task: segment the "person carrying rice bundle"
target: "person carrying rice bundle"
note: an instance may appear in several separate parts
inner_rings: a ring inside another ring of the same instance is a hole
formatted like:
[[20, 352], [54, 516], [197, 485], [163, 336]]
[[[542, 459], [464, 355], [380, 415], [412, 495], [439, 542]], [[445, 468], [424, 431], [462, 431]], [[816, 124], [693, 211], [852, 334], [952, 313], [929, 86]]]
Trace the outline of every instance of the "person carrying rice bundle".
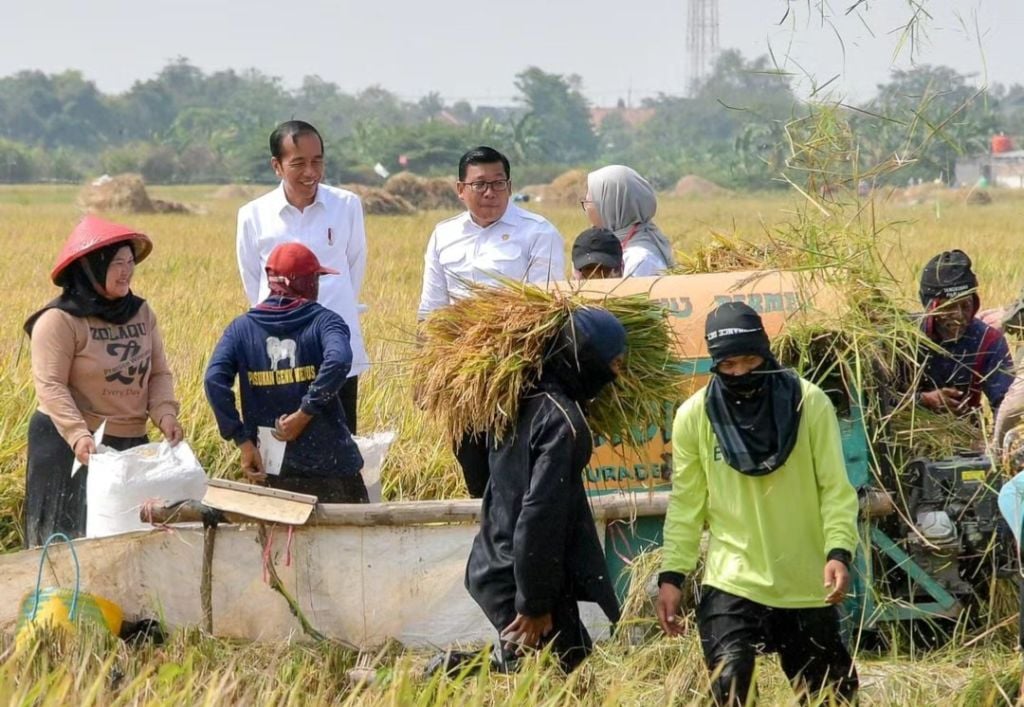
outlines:
[[496, 658], [500, 671], [514, 670], [522, 653], [548, 643], [565, 671], [574, 670], [593, 648], [591, 639], [580, 618], [577, 601], [597, 602], [611, 622], [619, 620], [619, 608], [587, 499], [582, 472], [595, 445], [587, 419], [587, 404], [618, 376], [626, 349], [626, 331], [611, 313], [599, 308], [585, 308], [575, 311], [556, 334], [545, 355], [542, 374], [536, 386], [523, 392], [516, 425], [490, 453], [491, 478], [483, 497], [480, 530], [473, 543], [466, 571], [466, 587], [500, 635]]

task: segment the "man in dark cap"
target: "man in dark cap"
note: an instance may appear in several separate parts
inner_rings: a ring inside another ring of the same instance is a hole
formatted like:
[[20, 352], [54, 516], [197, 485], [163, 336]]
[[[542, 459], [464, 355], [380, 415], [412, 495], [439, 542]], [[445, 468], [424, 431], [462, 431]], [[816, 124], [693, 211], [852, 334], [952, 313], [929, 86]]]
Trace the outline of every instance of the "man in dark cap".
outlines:
[[728, 301], [712, 312], [706, 320], [706, 341], [713, 364], [710, 383], [680, 406], [673, 425], [673, 485], [664, 527], [664, 555], [657, 606], [659, 621], [667, 635], [681, 635], [685, 628], [679, 617], [683, 579], [696, 569], [704, 525], [710, 531], [697, 620], [706, 663], [713, 676], [712, 691], [717, 704], [747, 704], [757, 651], [778, 652], [783, 670], [798, 691], [814, 694], [829, 691], [838, 700], [853, 701], [858, 685], [857, 673], [840, 633], [838, 608], [849, 586], [849, 566], [857, 544], [857, 496], [846, 476], [839, 427], [832, 403], [820, 388], [780, 365], [772, 353], [760, 316], [746, 304]]
[[941, 252], [930, 260], [921, 273], [919, 293], [925, 312], [922, 321], [923, 330], [941, 352], [930, 347], [920, 353], [923, 375], [917, 398], [923, 406], [934, 411], [950, 411], [960, 416], [980, 409], [983, 392], [994, 412], [998, 410], [1013, 380], [1013, 365], [1005, 335], [997, 329], [986, 324], [976, 316], [980, 308], [977, 279], [967, 254], [959, 250]]
[[572, 259], [575, 278], [581, 280], [613, 278], [621, 278], [623, 274], [623, 251], [621, 243], [612, 231], [605, 228], [594, 227], [581, 232], [577, 237], [572, 248]]

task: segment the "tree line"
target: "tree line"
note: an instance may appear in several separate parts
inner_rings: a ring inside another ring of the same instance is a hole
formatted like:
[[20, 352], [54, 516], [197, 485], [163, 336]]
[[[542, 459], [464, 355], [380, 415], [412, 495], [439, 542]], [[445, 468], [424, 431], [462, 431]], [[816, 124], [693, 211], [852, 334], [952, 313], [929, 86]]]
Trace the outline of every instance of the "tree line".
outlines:
[[[637, 110], [613, 109], [595, 126], [580, 77], [552, 74], [532, 66], [516, 75], [517, 103], [506, 107], [473, 106], [463, 100], [448, 104], [436, 91], [416, 101], [406, 101], [378, 85], [351, 95], [317, 76], [307, 76], [296, 90], [254, 69], [206, 73], [183, 58], [168, 63], [154, 78], [137, 82], [126, 92], [109, 96], [76, 70], [53, 75], [28, 70], [0, 79], [0, 182], [78, 181], [103, 173], [140, 172], [152, 184], [269, 181], [267, 135], [276, 123], [294, 116], [317, 124], [327, 140], [329, 181], [378, 183], [377, 163], [392, 172], [405, 169], [423, 174], [451, 176], [460, 153], [473, 144], [491, 144], [514, 158], [517, 184], [546, 181], [569, 167], [616, 163], [633, 165], [663, 189], [683, 175], [693, 173], [733, 188], [770, 188], [779, 184], [797, 149], [793, 129], [821, 97], [801, 99], [794, 94], [791, 76], [775, 68], [767, 56], [750, 60], [732, 50], [721, 53], [709, 77], [686, 97], [664, 94], [643, 101]], [[852, 130], [856, 156], [866, 166], [896, 158], [906, 165], [890, 179], [951, 179], [957, 156], [985, 151], [992, 134], [1024, 135], [1024, 85], [982, 87], [974, 78], [940, 65], [894, 71], [866, 103], [837, 106]]]

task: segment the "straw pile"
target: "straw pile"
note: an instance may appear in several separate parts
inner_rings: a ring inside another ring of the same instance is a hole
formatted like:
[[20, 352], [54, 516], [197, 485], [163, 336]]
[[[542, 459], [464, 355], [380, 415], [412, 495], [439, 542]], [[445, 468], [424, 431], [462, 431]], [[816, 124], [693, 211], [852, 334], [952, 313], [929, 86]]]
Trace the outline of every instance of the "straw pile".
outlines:
[[234, 200], [246, 200], [254, 198], [264, 191], [269, 191], [266, 187], [262, 188], [251, 185], [229, 184], [220, 187], [213, 192], [212, 199], [229, 201]]
[[588, 190], [587, 181], [587, 171], [574, 169], [565, 172], [554, 178], [550, 183], [539, 188], [535, 194], [528, 189], [523, 191], [547, 203], [570, 206], [577, 205], [585, 196]]
[[409, 172], [401, 172], [390, 177], [384, 185], [386, 191], [405, 200], [417, 209], [428, 210], [438, 210], [459, 209], [461, 205], [452, 182], [442, 178], [425, 178]]
[[422, 346], [412, 375], [420, 384], [418, 395], [420, 406], [439, 422], [452, 442], [468, 431], [491, 432], [499, 439], [515, 423], [520, 396], [539, 380], [545, 349], [574, 309], [601, 305], [617, 317], [627, 330], [626, 366], [614, 385], [608, 386], [590, 406], [588, 417], [593, 432], [611, 439], [633, 440], [632, 429], [663, 421], [665, 405], [677, 405], [683, 378], [674, 355], [676, 348], [666, 309], [644, 296], [610, 297], [599, 301], [581, 296], [551, 293], [531, 285], [504, 282], [499, 286], [470, 285], [470, 295], [430, 315], [421, 328]]
[[686, 175], [678, 180], [672, 192], [672, 196], [684, 198], [700, 198], [731, 195], [731, 191], [720, 186], [711, 181], [695, 175]]
[[800, 263], [802, 253], [794, 244], [780, 240], [771, 239], [764, 243], [758, 243], [722, 234], [713, 234], [711, 242], [700, 246], [690, 253], [680, 253], [677, 257], [677, 266], [671, 270], [673, 274], [691, 274], [776, 269], [797, 269]]
[[134, 174], [124, 174], [111, 177], [103, 177], [84, 186], [78, 197], [79, 204], [82, 209], [92, 212], [158, 213], [192, 213], [194, 209], [183, 203], [149, 198], [142, 175]]
[[355, 184], [346, 184], [341, 186], [357, 195], [362, 202], [364, 213], [368, 215], [408, 215], [415, 214], [417, 209], [405, 199], [381, 188]]

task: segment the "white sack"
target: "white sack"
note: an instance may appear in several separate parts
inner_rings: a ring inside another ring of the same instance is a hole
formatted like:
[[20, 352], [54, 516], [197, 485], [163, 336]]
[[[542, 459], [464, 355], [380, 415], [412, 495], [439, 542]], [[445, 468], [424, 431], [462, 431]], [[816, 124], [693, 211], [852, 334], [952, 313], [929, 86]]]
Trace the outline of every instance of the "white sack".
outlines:
[[362, 472], [364, 483], [367, 488], [368, 496], [371, 503], [381, 502], [381, 471], [388, 449], [394, 440], [396, 435], [394, 431], [376, 432], [368, 437], [353, 436], [364, 461]]
[[99, 537], [152, 528], [150, 524], [142, 522], [139, 517], [140, 509], [149, 500], [163, 505], [185, 500], [202, 500], [206, 489], [206, 475], [188, 444], [183, 441], [173, 448], [165, 441], [138, 446], [124, 451], [117, 451], [101, 445], [89, 459], [87, 485], [87, 537]]

